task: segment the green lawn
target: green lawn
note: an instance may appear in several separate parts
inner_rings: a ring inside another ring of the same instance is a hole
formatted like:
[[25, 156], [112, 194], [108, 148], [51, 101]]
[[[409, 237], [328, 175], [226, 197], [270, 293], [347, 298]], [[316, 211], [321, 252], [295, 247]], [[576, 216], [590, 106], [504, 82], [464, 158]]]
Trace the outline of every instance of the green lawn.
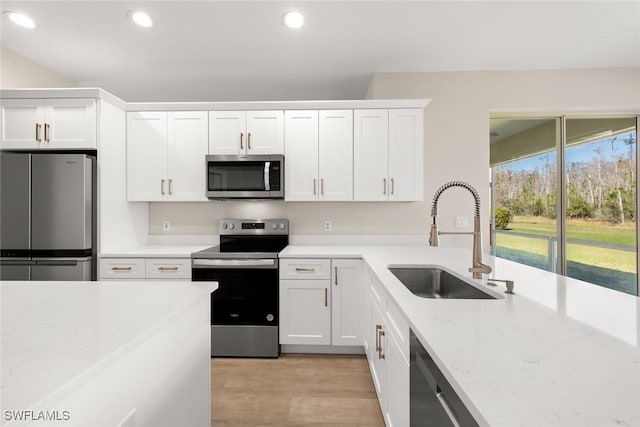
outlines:
[[[591, 246], [573, 243], [567, 243], [567, 263], [573, 263], [626, 273], [636, 274], [636, 257], [635, 252]], [[612, 225], [605, 221], [568, 219], [567, 224], [567, 236], [571, 238], [635, 246], [635, 222], [629, 222], [623, 225]], [[496, 242], [498, 247], [508, 250], [514, 250], [531, 254], [536, 257], [538, 266], [546, 266], [548, 257], [548, 240], [512, 235], [505, 233], [497, 233]], [[546, 236], [555, 236], [556, 220], [540, 217], [516, 217], [509, 225], [510, 230]]]
[[[635, 245], [635, 222], [628, 222], [623, 225], [613, 225], [605, 221], [593, 220], [567, 219], [567, 238], [573, 238], [620, 244]], [[545, 217], [534, 217], [516, 216], [513, 221], [509, 225], [509, 229], [515, 231], [552, 236], [556, 235], [556, 221]]]

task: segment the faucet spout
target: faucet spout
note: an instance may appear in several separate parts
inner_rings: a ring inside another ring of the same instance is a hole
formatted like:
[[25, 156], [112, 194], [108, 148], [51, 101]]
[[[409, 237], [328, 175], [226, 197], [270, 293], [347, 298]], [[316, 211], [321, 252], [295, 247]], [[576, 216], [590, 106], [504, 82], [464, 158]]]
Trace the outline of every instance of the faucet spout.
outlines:
[[481, 233], [480, 214], [480, 198], [476, 189], [466, 182], [460, 181], [453, 181], [446, 183], [437, 190], [433, 198], [431, 211], [432, 221], [430, 232], [429, 241], [430, 246], [439, 246], [439, 241], [438, 236], [444, 234], [461, 234], [453, 232], [439, 232], [437, 228], [437, 204], [440, 197], [443, 192], [450, 188], [457, 187], [461, 187], [467, 189], [472, 195], [474, 199], [474, 229], [472, 233], [462, 233], [465, 234], [473, 234], [472, 261], [472, 267], [468, 269], [472, 274], [474, 278], [478, 279], [482, 278], [482, 273], [487, 274], [492, 271], [491, 267], [482, 263]]

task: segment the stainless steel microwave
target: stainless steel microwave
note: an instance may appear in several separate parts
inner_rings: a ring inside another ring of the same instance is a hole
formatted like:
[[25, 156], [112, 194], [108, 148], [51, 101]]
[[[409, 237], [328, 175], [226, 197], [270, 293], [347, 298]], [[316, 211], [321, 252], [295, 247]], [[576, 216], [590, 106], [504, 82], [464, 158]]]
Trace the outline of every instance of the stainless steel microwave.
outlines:
[[284, 155], [248, 155], [244, 156], [234, 155], [206, 155], [207, 179], [206, 196], [210, 199], [284, 199]]

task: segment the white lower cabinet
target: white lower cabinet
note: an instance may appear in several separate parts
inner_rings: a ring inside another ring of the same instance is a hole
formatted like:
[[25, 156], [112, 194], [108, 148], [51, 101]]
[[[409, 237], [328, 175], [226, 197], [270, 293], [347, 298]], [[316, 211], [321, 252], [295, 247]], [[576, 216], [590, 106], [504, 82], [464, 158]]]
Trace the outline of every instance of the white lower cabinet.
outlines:
[[330, 284], [329, 280], [280, 280], [280, 320], [279, 331], [281, 344], [326, 345], [331, 344], [331, 309], [329, 305], [329, 298]]
[[409, 349], [404, 346], [408, 344], [409, 328], [407, 323], [397, 316], [399, 312], [392, 301], [388, 300], [374, 273], [367, 269], [365, 273], [366, 310], [365, 323], [365, 347], [371, 373], [381, 409], [387, 427], [409, 427], [410, 403], [410, 367], [408, 357]]
[[362, 259], [280, 259], [280, 344], [310, 345], [357, 346], [363, 344], [364, 303], [364, 288]]
[[100, 258], [99, 263], [99, 280], [142, 280], [191, 281], [191, 262], [190, 258]]

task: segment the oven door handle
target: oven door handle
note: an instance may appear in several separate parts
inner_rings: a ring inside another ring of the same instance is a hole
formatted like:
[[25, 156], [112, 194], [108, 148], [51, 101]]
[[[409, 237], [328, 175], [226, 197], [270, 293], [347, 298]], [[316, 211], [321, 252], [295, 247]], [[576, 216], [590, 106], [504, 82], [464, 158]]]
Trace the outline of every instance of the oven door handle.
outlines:
[[277, 265], [275, 259], [193, 259], [193, 267], [200, 266], [227, 267], [276, 267]]
[[270, 163], [272, 162], [267, 161], [266, 163], [265, 161], [264, 171], [264, 175], [265, 191], [270, 191]]

